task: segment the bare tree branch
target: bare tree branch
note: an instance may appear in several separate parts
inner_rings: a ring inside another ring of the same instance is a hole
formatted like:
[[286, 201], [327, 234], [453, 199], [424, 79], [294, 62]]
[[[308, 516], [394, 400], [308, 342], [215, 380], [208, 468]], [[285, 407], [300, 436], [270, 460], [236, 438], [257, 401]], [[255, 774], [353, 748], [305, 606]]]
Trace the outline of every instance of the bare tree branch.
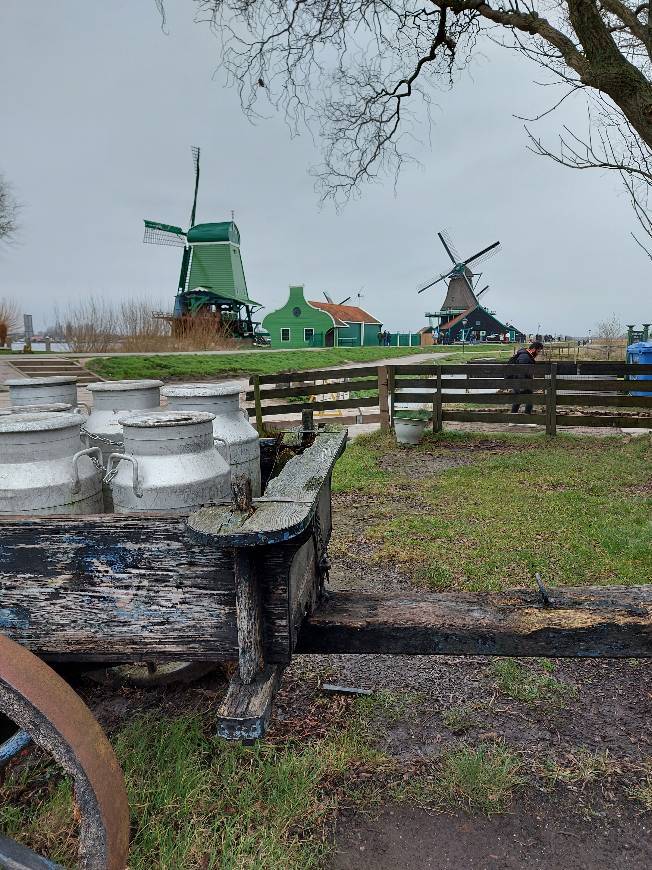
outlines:
[[11, 188], [9, 184], [4, 177], [0, 174], [0, 242], [9, 242], [14, 239], [18, 228], [17, 218], [18, 219], [19, 206]]

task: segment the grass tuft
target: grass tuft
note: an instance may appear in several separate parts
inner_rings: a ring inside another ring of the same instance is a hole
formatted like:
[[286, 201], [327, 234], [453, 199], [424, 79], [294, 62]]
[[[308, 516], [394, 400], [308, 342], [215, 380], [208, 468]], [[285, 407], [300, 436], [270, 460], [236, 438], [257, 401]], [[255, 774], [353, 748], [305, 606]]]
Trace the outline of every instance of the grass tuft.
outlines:
[[619, 769], [617, 762], [611, 757], [608, 751], [592, 751], [585, 748], [581, 748], [575, 752], [568, 752], [561, 758], [549, 758], [544, 761], [541, 770], [542, 777], [553, 787], [561, 784], [569, 786], [583, 788], [590, 783], [617, 773]]
[[447, 728], [454, 734], [462, 734], [472, 729], [476, 724], [476, 718], [472, 710], [469, 706], [453, 706], [441, 712], [441, 719], [443, 724]]
[[490, 665], [490, 670], [496, 682], [497, 687], [506, 695], [516, 700], [529, 704], [544, 702], [561, 704], [567, 699], [576, 695], [576, 690], [567, 684], [560, 682], [548, 674], [540, 674], [533, 671], [515, 659], [509, 658], [503, 658], [495, 661]]
[[509, 807], [515, 793], [525, 782], [522, 772], [522, 760], [502, 744], [480, 744], [474, 747], [464, 746], [456, 750], [451, 750], [442, 755], [424, 775], [399, 788], [394, 795], [397, 800], [410, 802], [440, 811], [462, 809], [471, 812], [480, 812], [488, 815], [503, 812]]

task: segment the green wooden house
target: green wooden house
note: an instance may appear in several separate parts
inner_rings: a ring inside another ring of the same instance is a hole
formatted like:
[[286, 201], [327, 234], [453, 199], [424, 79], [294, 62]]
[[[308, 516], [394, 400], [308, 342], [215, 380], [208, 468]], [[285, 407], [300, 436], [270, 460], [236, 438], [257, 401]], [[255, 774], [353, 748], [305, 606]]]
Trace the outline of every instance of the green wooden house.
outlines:
[[290, 286], [289, 298], [283, 307], [268, 314], [262, 321], [263, 328], [270, 334], [271, 347], [276, 348], [292, 348], [378, 345], [378, 335], [383, 324], [358, 306], [305, 300], [303, 285]]

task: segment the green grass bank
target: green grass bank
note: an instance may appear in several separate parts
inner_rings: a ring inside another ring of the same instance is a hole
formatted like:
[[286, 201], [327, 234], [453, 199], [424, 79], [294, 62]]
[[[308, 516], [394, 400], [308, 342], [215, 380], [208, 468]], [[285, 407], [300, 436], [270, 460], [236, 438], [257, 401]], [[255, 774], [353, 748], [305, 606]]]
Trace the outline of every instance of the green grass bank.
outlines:
[[223, 354], [206, 354], [142, 355], [136, 356], [120, 355], [94, 358], [87, 363], [87, 367], [102, 377], [109, 380], [152, 378], [167, 380], [184, 380], [217, 378], [236, 376], [266, 375], [315, 369], [333, 368], [350, 363], [372, 364], [382, 359], [396, 359], [431, 353], [434, 361], [439, 353], [446, 353], [445, 362], [459, 362], [478, 356], [506, 359], [513, 352], [510, 347], [500, 348], [468, 348], [463, 354], [460, 348], [442, 347], [389, 348], [385, 347], [333, 348], [318, 350], [271, 351], [261, 350]]

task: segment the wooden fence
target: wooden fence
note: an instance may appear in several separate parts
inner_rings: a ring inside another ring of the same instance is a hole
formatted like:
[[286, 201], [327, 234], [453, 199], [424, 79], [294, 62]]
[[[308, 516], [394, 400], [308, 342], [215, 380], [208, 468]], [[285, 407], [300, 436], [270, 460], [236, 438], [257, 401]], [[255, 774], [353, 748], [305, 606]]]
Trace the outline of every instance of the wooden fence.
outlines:
[[[547, 434], [554, 435], [558, 426], [652, 428], [652, 381], [631, 380], [634, 374], [652, 375], [652, 365], [636, 365], [619, 362], [548, 362], [530, 366], [484, 363], [457, 365], [397, 365], [312, 371], [253, 377], [247, 397], [251, 401], [259, 430], [263, 431], [265, 418], [276, 415], [298, 413], [307, 408], [316, 412], [372, 408], [378, 411], [351, 419], [342, 418], [342, 422], [380, 422], [382, 429], [390, 429], [400, 404], [427, 410], [434, 431], [440, 431], [444, 422], [489, 423], [531, 423], [545, 425]], [[532, 415], [510, 413], [508, 408], [516, 401], [533, 405]], [[515, 398], [513, 390], [532, 391]], [[632, 391], [647, 391], [649, 395], [633, 396]]]

